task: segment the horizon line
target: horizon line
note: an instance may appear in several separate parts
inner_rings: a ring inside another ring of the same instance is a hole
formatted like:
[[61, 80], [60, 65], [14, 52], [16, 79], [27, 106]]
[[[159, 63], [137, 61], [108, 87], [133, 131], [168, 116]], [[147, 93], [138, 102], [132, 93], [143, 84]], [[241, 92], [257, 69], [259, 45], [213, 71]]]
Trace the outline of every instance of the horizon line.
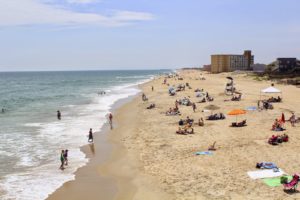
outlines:
[[15, 72], [77, 72], [100, 71], [145, 71], [164, 70], [170, 70], [183, 69], [181, 68], [162, 68], [152, 69], [154, 68], [146, 69], [132, 69], [128, 68], [130, 69], [90, 69], [82, 70], [84, 69], [72, 70], [20, 70], [2, 71], [0, 69], [0, 73]]

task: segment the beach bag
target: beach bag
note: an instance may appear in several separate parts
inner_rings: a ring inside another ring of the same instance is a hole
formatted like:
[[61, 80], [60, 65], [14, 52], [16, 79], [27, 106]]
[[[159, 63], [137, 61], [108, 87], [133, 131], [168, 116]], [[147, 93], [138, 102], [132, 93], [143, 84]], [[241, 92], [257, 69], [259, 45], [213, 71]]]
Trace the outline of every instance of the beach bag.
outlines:
[[287, 184], [288, 182], [288, 178], [284, 176], [280, 178], [280, 183], [283, 184]]
[[183, 120], [180, 120], [179, 123], [180, 126], [184, 125], [184, 124]]

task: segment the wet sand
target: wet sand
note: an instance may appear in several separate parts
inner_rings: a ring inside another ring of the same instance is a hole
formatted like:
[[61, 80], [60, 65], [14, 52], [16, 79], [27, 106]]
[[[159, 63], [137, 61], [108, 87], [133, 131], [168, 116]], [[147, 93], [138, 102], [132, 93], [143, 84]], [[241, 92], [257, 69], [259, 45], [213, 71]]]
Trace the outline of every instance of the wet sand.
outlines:
[[[100, 175], [99, 166], [106, 161], [110, 154], [111, 146], [107, 141], [107, 134], [103, 134], [105, 130], [104, 129], [101, 133], [99, 132], [94, 133], [94, 143], [85, 146], [81, 148], [82, 150], [91, 161], [84, 167], [78, 169], [75, 174], [75, 180], [64, 183], [62, 187], [61, 187], [51, 195], [49, 196], [48, 200], [70, 199], [74, 200], [91, 199], [113, 199], [113, 198], [117, 191], [117, 188], [112, 178], [104, 177]], [[70, 165], [72, 164], [72, 160], [70, 157], [69, 160]]]

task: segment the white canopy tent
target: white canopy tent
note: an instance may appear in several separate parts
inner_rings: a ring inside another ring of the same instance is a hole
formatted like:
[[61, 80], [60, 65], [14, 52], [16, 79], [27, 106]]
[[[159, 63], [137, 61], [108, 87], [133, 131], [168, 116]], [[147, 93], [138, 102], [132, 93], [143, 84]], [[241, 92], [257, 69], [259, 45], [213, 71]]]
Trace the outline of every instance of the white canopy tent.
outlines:
[[267, 87], [269, 88], [262, 89], [260, 93], [260, 100], [261, 98], [262, 93], [269, 94], [273, 94], [278, 93], [276, 94], [280, 93], [282, 97], [282, 93], [281, 90], [278, 89], [274, 87]]
[[263, 93], [282, 93], [280, 90], [274, 87], [270, 87], [266, 88], [260, 91]]

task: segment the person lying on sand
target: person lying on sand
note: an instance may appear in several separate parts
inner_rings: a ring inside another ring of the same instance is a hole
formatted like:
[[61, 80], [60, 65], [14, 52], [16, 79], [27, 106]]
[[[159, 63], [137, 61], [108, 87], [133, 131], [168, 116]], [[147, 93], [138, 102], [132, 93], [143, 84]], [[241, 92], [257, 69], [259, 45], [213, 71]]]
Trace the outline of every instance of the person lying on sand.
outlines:
[[194, 129], [190, 127], [184, 127], [182, 130], [180, 126], [176, 132], [176, 134], [183, 134], [181, 135], [193, 134], [194, 133]]
[[175, 108], [171, 109], [173, 108], [169, 108], [169, 109], [166, 113], [167, 116], [180, 115], [181, 115], [179, 109], [178, 111], [178, 107], [177, 109]]
[[153, 104], [150, 104], [147, 108], [147, 109], [151, 109], [155, 108], [155, 104], [151, 103]]
[[271, 162], [261, 162], [256, 164], [256, 168], [263, 169], [275, 169], [273, 168], [277, 169], [278, 169], [278, 168], [275, 163]]

